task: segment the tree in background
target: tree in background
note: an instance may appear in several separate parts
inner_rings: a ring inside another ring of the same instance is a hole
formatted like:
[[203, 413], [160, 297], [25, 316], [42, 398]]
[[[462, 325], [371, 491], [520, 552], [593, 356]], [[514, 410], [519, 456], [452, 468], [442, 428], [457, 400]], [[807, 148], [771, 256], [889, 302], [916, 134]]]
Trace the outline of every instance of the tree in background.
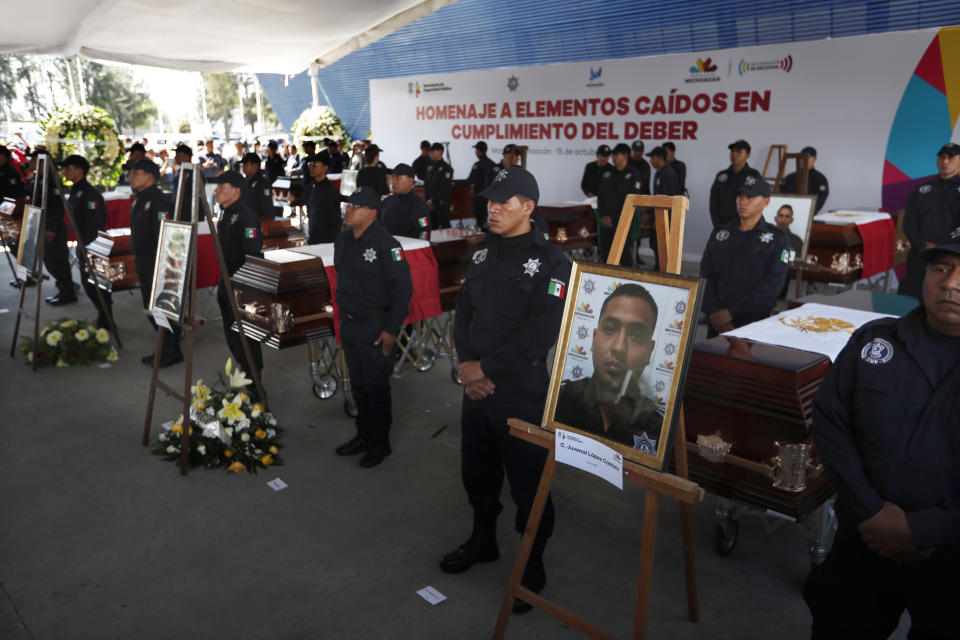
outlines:
[[245, 96], [243, 100], [243, 107], [244, 125], [249, 124], [252, 131], [257, 131], [257, 116], [256, 99], [257, 91], [260, 91], [261, 101], [261, 105], [265, 129], [272, 130], [276, 130], [280, 128], [280, 123], [266, 96], [260, 89], [259, 83], [255, 81], [255, 77], [248, 75], [244, 75], [242, 80], [245, 88]]
[[142, 87], [135, 84], [132, 71], [126, 67], [107, 66], [91, 61], [83, 61], [83, 79], [88, 103], [102, 108], [113, 116], [120, 131], [131, 131], [135, 134], [138, 127], [146, 126], [157, 116], [158, 110], [148, 93]]
[[[230, 132], [233, 119], [233, 110], [239, 107], [237, 88], [237, 78], [235, 73], [202, 73], [204, 83], [207, 115], [211, 122], [220, 120], [223, 124], [225, 138], [230, 140]], [[201, 104], [201, 113], [204, 111]]]

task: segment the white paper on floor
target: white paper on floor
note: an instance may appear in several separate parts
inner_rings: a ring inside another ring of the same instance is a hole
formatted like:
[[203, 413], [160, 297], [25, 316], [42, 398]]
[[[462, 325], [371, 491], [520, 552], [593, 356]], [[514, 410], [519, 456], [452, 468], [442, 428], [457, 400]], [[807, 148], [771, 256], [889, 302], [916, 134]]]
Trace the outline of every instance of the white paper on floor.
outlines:
[[432, 605], [435, 605], [447, 599], [447, 597], [431, 586], [428, 586], [415, 592]]
[[113, 366], [109, 363], [101, 363], [97, 365], [97, 366], [102, 369], [110, 368]]
[[269, 486], [275, 491], [279, 491], [288, 487], [287, 483], [278, 477], [266, 483]]

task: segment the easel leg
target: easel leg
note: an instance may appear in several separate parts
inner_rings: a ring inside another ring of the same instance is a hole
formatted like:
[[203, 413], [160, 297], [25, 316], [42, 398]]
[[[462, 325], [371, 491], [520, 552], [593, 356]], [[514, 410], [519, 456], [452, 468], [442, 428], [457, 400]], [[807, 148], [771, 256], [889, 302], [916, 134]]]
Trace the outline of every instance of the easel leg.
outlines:
[[[10, 350], [10, 357], [14, 358], [16, 354], [16, 347], [20, 324], [23, 313], [23, 306], [26, 290], [25, 281], [21, 281], [17, 312], [14, 329], [12, 342]], [[35, 351], [37, 347], [35, 343]]]
[[649, 607], [657, 527], [659, 494], [656, 490], [649, 487], [646, 491], [644, 514], [644, 523], [642, 535], [640, 568], [639, 568], [638, 591], [634, 622], [633, 639], [638, 640], [645, 638], [649, 612]]
[[[696, 577], [695, 555], [692, 525], [692, 507], [690, 503], [680, 501], [678, 504], [684, 561], [685, 578], [688, 608], [688, 617], [691, 622], [699, 622], [698, 591]], [[678, 432], [674, 437], [674, 446], [677, 476], [688, 480], [688, 467], [686, 443], [684, 414], [681, 408], [678, 424]]]
[[525, 529], [508, 584], [507, 590], [503, 600], [493, 636], [495, 640], [503, 638], [512, 612], [512, 608], [516, 597], [514, 592], [520, 584], [531, 553], [535, 537], [539, 527], [549, 494], [556, 466], [554, 451], [552, 445], [549, 450], [533, 505], [526, 524]]
[[[39, 333], [40, 313], [42, 294], [42, 286], [43, 278], [41, 272], [41, 277], [37, 277], [36, 294], [36, 298], [33, 335], [34, 339], [34, 344], [38, 344], [39, 338]], [[32, 365], [32, 370], [36, 371], [38, 365], [37, 358], [34, 358]]]
[[150, 388], [148, 399], [147, 411], [142, 440], [142, 445], [147, 446], [149, 442], [150, 429], [152, 420], [161, 355], [163, 346], [164, 334], [163, 328], [157, 327], [157, 337], [155, 349]]
[[194, 337], [195, 329], [192, 325], [187, 327], [187, 351], [186, 355], [183, 400], [183, 436], [181, 442], [181, 448], [180, 471], [181, 475], [186, 475], [189, 468], [190, 438], [190, 420], [192, 367], [194, 351]]

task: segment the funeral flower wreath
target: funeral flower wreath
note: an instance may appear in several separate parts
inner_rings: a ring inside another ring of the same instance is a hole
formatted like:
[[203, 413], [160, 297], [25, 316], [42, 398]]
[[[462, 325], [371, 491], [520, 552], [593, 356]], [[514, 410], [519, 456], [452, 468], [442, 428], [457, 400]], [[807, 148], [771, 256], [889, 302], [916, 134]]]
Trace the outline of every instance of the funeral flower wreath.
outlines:
[[122, 161], [124, 153], [114, 120], [105, 110], [89, 105], [75, 104], [55, 109], [40, 123], [45, 145], [58, 166], [68, 155], [75, 154], [84, 156], [91, 164], [87, 179], [92, 185], [106, 187], [114, 186], [122, 172]]
[[345, 125], [336, 114], [326, 106], [316, 106], [304, 110], [294, 124], [293, 136], [302, 149], [301, 139], [315, 137], [328, 137], [336, 139], [343, 139], [345, 148], [349, 146], [350, 140]]
[[115, 362], [118, 358], [117, 350], [110, 344], [111, 338], [107, 330], [98, 328], [87, 320], [74, 320], [67, 318], [60, 318], [47, 324], [40, 333], [36, 344], [31, 336], [23, 336], [20, 341], [19, 352], [27, 357], [27, 362], [32, 363], [36, 360], [38, 366], [56, 365], [58, 367], [68, 367], [76, 365], [87, 365], [93, 362]]
[[209, 468], [224, 468], [233, 473], [244, 471], [255, 473], [260, 469], [281, 464], [279, 439], [282, 433], [274, 416], [259, 403], [253, 402], [245, 389], [252, 382], [240, 368], [233, 366], [232, 359], [228, 359], [224, 371], [218, 374], [219, 381], [208, 388], [200, 378], [191, 388], [192, 396], [189, 423], [185, 426], [183, 414], [179, 416], [170, 426], [159, 434], [152, 452], [169, 460], [179, 462], [181, 454], [185, 427], [189, 441], [189, 466], [203, 466]]

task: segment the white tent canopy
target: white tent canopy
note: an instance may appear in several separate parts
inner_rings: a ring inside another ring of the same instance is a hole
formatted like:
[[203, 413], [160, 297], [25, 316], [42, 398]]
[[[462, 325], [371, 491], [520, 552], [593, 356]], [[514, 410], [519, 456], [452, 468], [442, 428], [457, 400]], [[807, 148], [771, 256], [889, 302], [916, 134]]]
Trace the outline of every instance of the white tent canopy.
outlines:
[[294, 74], [302, 71], [314, 62], [323, 67], [456, 0], [285, 0], [268, 4], [254, 0], [166, 0], [56, 0], [35, 4], [21, 0], [0, 0], [0, 14], [10, 18], [0, 36], [0, 53], [60, 55], [66, 57], [77, 55], [92, 59], [198, 71], [233, 71]]

